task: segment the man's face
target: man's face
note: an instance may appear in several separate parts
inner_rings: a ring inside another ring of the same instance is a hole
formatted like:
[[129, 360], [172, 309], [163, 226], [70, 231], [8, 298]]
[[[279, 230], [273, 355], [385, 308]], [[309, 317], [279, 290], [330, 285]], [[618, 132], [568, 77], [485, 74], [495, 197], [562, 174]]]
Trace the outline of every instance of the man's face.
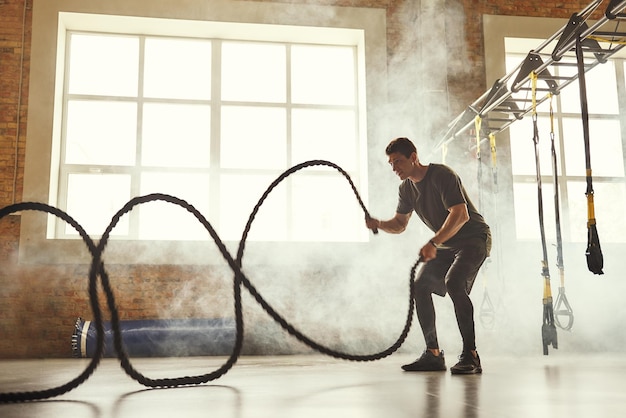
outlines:
[[413, 154], [410, 159], [406, 157], [400, 153], [393, 153], [388, 156], [388, 161], [392, 168], [392, 169], [399, 177], [402, 180], [406, 179], [411, 173], [414, 167], [414, 161]]

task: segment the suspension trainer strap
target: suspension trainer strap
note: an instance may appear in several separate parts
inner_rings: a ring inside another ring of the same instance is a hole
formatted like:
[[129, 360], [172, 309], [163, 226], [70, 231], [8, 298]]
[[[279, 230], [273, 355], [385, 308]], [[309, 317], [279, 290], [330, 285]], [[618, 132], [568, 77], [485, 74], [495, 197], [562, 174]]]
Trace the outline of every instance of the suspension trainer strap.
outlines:
[[[500, 219], [500, 214], [498, 206], [499, 194], [497, 156], [496, 135], [491, 131], [488, 136], [489, 138], [491, 160], [492, 182], [492, 193], [493, 201], [492, 206], [494, 221], [495, 242], [496, 242], [495, 248], [496, 272], [495, 274], [500, 284], [500, 291], [505, 292], [505, 284], [504, 275], [502, 271], [503, 256], [502, 255], [502, 245]], [[496, 304], [493, 308], [494, 312], [502, 303], [502, 299], [498, 298]]]
[[538, 211], [543, 257], [541, 262], [542, 266], [542, 273], [544, 285], [543, 296], [543, 318], [542, 331], [543, 351], [544, 355], [548, 355], [548, 346], [552, 345], [556, 350], [558, 347], [556, 327], [554, 323], [554, 319], [553, 304], [550, 283], [550, 276], [547, 259], [547, 248], [545, 234], [543, 208], [542, 185], [539, 152], [539, 139], [537, 119], [536, 102], [537, 73], [533, 71], [531, 74], [532, 92], [532, 110], [533, 132], [533, 139], [535, 154], [538, 194]]
[[[492, 169], [493, 195], [493, 211], [495, 219], [495, 233], [497, 242], [501, 243], [502, 241], [500, 238], [501, 232], [499, 219], [498, 200], [499, 187], [498, 180], [497, 154], [496, 141], [496, 137], [494, 133], [490, 131], [489, 138], [491, 155]], [[502, 245], [496, 245], [497, 273], [497, 277], [502, 278], [503, 276], [501, 272], [502, 252]]]
[[480, 135], [482, 120], [480, 116], [476, 116], [475, 121], [475, 139], [477, 167], [477, 180], [479, 199], [478, 206], [479, 204], [479, 210], [483, 210], [483, 206], [482, 197], [483, 197], [482, 190], [482, 169], [481, 144]]
[[[492, 182], [493, 190], [492, 188], [493, 202], [493, 212], [495, 220], [495, 233], [497, 242], [501, 243], [500, 234], [500, 228], [498, 204], [499, 197], [498, 196], [499, 190], [498, 177], [497, 156], [496, 137], [494, 133], [490, 131], [489, 136], [491, 158]], [[496, 245], [496, 253], [497, 277], [502, 278], [503, 276], [501, 273], [502, 253], [501, 251], [502, 245]]]
[[595, 274], [603, 274], [603, 258], [596, 224], [594, 204], [594, 193], [593, 189], [590, 150], [589, 118], [586, 92], [585, 69], [584, 58], [582, 50], [582, 41], [579, 35], [576, 40], [576, 50], [578, 77], [580, 94], [581, 112], [585, 152], [586, 170], [586, 180], [587, 186], [586, 190], [588, 219], [587, 223], [588, 235], [588, 239], [587, 248], [585, 253], [587, 261], [588, 269]]
[[491, 155], [492, 169], [494, 189], [494, 192], [497, 193], [498, 184], [497, 179], [497, 161], [496, 142], [496, 138], [494, 133], [490, 132], [489, 134], [489, 138]]
[[547, 261], [548, 257], [546, 240], [545, 236], [544, 217], [542, 187], [542, 180], [540, 163], [539, 144], [539, 138], [536, 105], [536, 91], [537, 75], [534, 71], [531, 73], [532, 91], [532, 110], [533, 132], [533, 141], [535, 153], [536, 173], [536, 180], [538, 188], [538, 193], [537, 197], [538, 205], [539, 225], [540, 229], [543, 257], [543, 263], [545, 266], [542, 272], [542, 276], [549, 278], [549, 270], [547, 266]]
[[[492, 329], [495, 322], [495, 310], [487, 289], [488, 276], [482, 268], [481, 273], [483, 280], [483, 299], [480, 306], [479, 318], [483, 326], [488, 329]], [[478, 203], [479, 211], [482, 212], [483, 206], [482, 163], [481, 148], [481, 131], [482, 119], [478, 114], [474, 119], [475, 129], [475, 143], [476, 149], [477, 171], [478, 199]]]
[[[563, 250], [560, 217], [560, 207], [559, 190], [558, 173], [557, 156], [555, 143], [554, 124], [553, 96], [550, 92], [549, 96], [550, 110], [550, 131], [551, 151], [553, 176], [554, 198], [557, 250], [557, 267], [559, 271], [560, 279], [560, 284], [554, 307], [555, 319], [556, 325], [560, 328], [569, 331], [572, 329], [574, 318], [573, 311], [565, 293], [565, 279], [563, 257]], [[567, 321], [561, 322], [560, 317], [562, 317]]]

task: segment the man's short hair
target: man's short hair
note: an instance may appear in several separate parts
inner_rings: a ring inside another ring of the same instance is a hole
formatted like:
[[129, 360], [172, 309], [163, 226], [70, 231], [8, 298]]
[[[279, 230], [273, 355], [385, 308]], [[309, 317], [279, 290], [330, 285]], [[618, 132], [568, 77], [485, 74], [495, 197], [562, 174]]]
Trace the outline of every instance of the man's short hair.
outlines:
[[415, 145], [406, 137], [400, 137], [391, 141], [385, 149], [386, 155], [389, 155], [393, 153], [399, 153], [403, 155], [409, 159], [413, 152], [417, 152]]

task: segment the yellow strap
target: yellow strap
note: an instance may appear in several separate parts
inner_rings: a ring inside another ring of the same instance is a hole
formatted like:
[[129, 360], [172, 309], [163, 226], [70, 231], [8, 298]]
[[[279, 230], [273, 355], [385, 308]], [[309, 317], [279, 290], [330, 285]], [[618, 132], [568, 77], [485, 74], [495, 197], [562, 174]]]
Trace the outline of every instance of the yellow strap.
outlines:
[[492, 166], [495, 168], [497, 166], [496, 149], [496, 139], [495, 134], [491, 133], [489, 133], [489, 137], [491, 154]]
[[[586, 193], [587, 199], [588, 218], [588, 222], [587, 225], [589, 226], [594, 225], [596, 224], [595, 220], [594, 199], [594, 195], [593, 191], [590, 193]], [[586, 174], [587, 178], [592, 176], [592, 172], [591, 168], [587, 169], [586, 170]]]
[[552, 297], [551, 291], [550, 280], [551, 279], [548, 278], [544, 279], [544, 287], [543, 298], [546, 299], [551, 299]]
[[476, 149], [476, 155], [477, 159], [480, 159], [480, 133], [482, 121], [481, 117], [477, 115], [475, 118], [475, 129]]
[[[544, 287], [543, 296], [544, 300], [552, 298], [550, 282], [550, 278], [549, 275], [545, 274], [544, 277]], [[548, 271], [547, 264], [546, 260], [542, 260], [542, 262], [541, 262], [544, 273]]]
[[530, 75], [531, 80], [532, 96], [532, 112], [533, 116], [536, 116], [536, 105], [537, 107], [536, 98], [537, 81], [538, 77], [536, 71], [532, 71]]
[[611, 39], [603, 37], [597, 36], [588, 36], [588, 39], [592, 39], [597, 41], [600, 42], [604, 42], [608, 43], [621, 45], [626, 44], [626, 40], [622, 39]]
[[593, 225], [595, 225], [595, 217], [594, 202], [594, 198], [593, 193], [589, 193], [586, 195], [587, 197], [588, 221], [588, 226]]

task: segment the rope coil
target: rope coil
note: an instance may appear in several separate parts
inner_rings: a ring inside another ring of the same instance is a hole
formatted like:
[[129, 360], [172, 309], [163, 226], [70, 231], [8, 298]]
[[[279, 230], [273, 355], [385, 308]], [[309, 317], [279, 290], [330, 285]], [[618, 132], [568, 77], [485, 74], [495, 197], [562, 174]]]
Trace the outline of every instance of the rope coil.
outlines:
[[[10, 205], [0, 209], [0, 219], [12, 213], [29, 210], [40, 211], [55, 215], [73, 227], [80, 235], [92, 256], [92, 260], [88, 276], [89, 280], [89, 298], [96, 330], [96, 347], [94, 355], [86, 368], [80, 375], [68, 382], [59, 386], [37, 391], [0, 393], [0, 403], [20, 402], [51, 398], [73, 390], [88, 379], [96, 370], [104, 350], [104, 330], [102, 312], [98, 295], [98, 280], [105, 295], [107, 307], [111, 315], [111, 325], [114, 337], [114, 347], [122, 368], [132, 378], [147, 387], [173, 387], [202, 384], [219, 378], [228, 372], [236, 362], [241, 352], [244, 326], [241, 298], [241, 290], [242, 284], [270, 316], [295, 338], [319, 352], [337, 358], [354, 361], [372, 361], [381, 359], [394, 353], [403, 343], [408, 335], [412, 322], [414, 303], [412, 296], [415, 272], [422, 259], [417, 260], [410, 269], [409, 290], [409, 305], [406, 323], [398, 339], [388, 348], [380, 352], [368, 355], [355, 355], [334, 350], [311, 339], [298, 330], [276, 311], [262, 296], [242, 271], [242, 262], [247, 236], [258, 211], [273, 189], [288, 176], [302, 169], [313, 166], [328, 166], [340, 172], [349, 183], [366, 218], [370, 216], [355, 186], [347, 172], [334, 163], [323, 160], [311, 160], [294, 166], [282, 173], [266, 190], [250, 215], [240, 241], [236, 259], [234, 259], [208, 220], [193, 206], [187, 202], [174, 196], [158, 193], [132, 198], [113, 216], [97, 245], [86, 232], [84, 228], [66, 212], [46, 204], [34, 202], [26, 202]], [[233, 281], [236, 338], [232, 353], [223, 365], [216, 370], [202, 375], [154, 379], [145, 376], [134, 368], [124, 348], [120, 327], [120, 317], [111, 283], [103, 261], [103, 255], [112, 231], [118, 223], [121, 217], [137, 206], [152, 201], [162, 201], [177, 205], [187, 210], [205, 227], [234, 274]]]

